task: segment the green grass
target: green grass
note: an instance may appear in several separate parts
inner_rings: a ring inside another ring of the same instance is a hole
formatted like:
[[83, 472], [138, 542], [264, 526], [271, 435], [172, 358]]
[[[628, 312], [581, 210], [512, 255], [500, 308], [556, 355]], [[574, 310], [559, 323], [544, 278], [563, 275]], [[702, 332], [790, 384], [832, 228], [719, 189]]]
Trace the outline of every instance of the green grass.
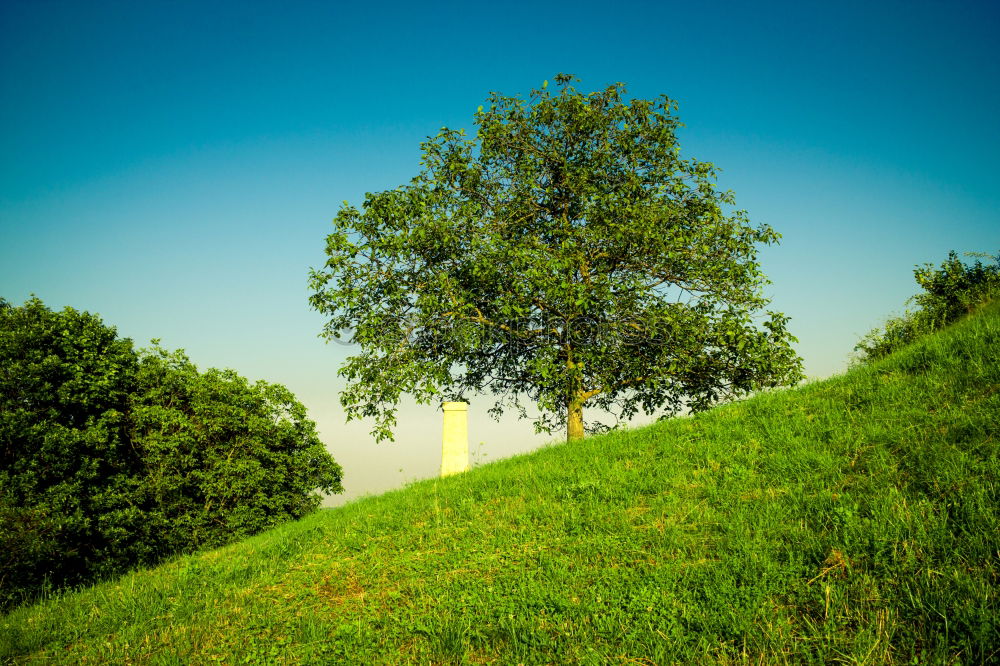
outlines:
[[548, 448], [443, 480], [431, 480], [320, 513], [243, 542], [14, 610], [0, 620], [0, 656], [14, 662], [291, 663], [872, 663], [980, 663], [1000, 661], [1000, 518], [1000, 363], [1000, 303], [873, 365], [795, 390], [769, 394], [700, 415]]

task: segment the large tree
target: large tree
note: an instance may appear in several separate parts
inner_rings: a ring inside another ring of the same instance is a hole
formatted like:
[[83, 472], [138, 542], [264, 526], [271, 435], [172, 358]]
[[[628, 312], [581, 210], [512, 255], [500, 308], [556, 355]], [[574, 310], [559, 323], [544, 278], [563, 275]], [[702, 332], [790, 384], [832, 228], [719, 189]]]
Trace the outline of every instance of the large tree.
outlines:
[[751, 226], [745, 211], [733, 210], [733, 194], [717, 189], [713, 164], [680, 157], [676, 104], [664, 95], [654, 100], [628, 99], [623, 83], [585, 95], [574, 89], [572, 76], [558, 75], [556, 95], [544, 84], [526, 99], [495, 94], [475, 112], [476, 137], [446, 127], [423, 144], [422, 171], [406, 186], [367, 195], [361, 209], [344, 201], [327, 239], [325, 267], [311, 272], [311, 305], [328, 317], [322, 334], [339, 339], [345, 330], [360, 350], [339, 369], [348, 382], [340, 397], [349, 418], [374, 417], [376, 439], [391, 439], [399, 397], [408, 392], [420, 403], [487, 392], [494, 401], [494, 416], [512, 407], [525, 417], [529, 406], [537, 409], [536, 428], [547, 432], [566, 424], [568, 440], [584, 436], [583, 407], [596, 407], [617, 417], [704, 409], [718, 401], [797, 381], [802, 373], [783, 314], [766, 311], [756, 246], [778, 242], [779, 235], [767, 225]]

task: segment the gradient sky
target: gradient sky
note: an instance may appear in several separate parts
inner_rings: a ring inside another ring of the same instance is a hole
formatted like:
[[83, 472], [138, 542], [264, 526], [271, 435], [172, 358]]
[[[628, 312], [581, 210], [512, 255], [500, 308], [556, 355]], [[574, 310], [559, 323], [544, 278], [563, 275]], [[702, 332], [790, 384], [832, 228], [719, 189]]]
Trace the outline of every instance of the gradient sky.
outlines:
[[[67, 305], [94, 312], [141, 346], [156, 337], [168, 348], [184, 348], [200, 367], [232, 367], [246, 376], [285, 384], [305, 403], [335, 458], [345, 467], [348, 498], [435, 474], [439, 461], [440, 411], [405, 405], [395, 444], [374, 445], [364, 423], [343, 424], [336, 370], [350, 348], [324, 344], [317, 336], [323, 320], [307, 307], [307, 270], [324, 262], [324, 238], [342, 199], [359, 204], [365, 194], [408, 182], [418, 169], [419, 143], [442, 126], [472, 128], [472, 114], [491, 92], [524, 93], [560, 72], [574, 73], [583, 92], [623, 80], [636, 98], [667, 94], [680, 102], [682, 152], [721, 167], [720, 186], [735, 191], [738, 206], [783, 234], [783, 243], [760, 254], [774, 308], [789, 315], [810, 378], [843, 372], [854, 343], [914, 294], [913, 265], [944, 260], [948, 250], [1000, 252], [1000, 121], [1000, 2], [562, 2], [544, 3], [135, 2], [4, 0], [0, 5], [0, 296], [18, 304], [34, 293], [55, 309]], [[488, 420], [486, 401], [472, 401], [470, 439], [479, 460], [531, 449], [553, 438], [535, 436], [529, 422]]]

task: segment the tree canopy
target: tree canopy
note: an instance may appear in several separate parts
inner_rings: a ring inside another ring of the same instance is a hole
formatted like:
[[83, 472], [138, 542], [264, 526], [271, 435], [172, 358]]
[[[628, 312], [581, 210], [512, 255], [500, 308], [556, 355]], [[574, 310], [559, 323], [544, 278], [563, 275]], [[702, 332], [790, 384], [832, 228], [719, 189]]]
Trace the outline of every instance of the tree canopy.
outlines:
[[0, 298], [0, 608], [32, 596], [48, 584], [58, 588], [120, 573], [133, 566], [152, 563], [173, 553], [219, 545], [314, 511], [322, 499], [316, 491], [341, 492], [341, 469], [326, 451], [302, 405], [282, 385], [249, 381], [230, 370], [198, 371], [182, 352], [167, 352], [157, 346], [140, 351], [97, 316], [70, 308], [54, 312], [34, 297], [17, 308]]
[[617, 417], [704, 409], [721, 400], [797, 381], [802, 375], [784, 314], [767, 311], [756, 247], [777, 242], [779, 235], [767, 225], [751, 225], [745, 212], [733, 209], [734, 195], [716, 188], [713, 164], [680, 156], [676, 104], [665, 95], [653, 100], [627, 99], [623, 83], [586, 95], [575, 90], [571, 76], [558, 75], [556, 94], [545, 83], [526, 98], [495, 93], [475, 112], [476, 137], [446, 127], [423, 144], [422, 170], [408, 185], [366, 195], [360, 208], [344, 201], [326, 241], [326, 266], [311, 272], [311, 305], [327, 317], [323, 333], [330, 340], [346, 335], [361, 348], [339, 370], [348, 383], [340, 398], [349, 418], [373, 417], [377, 439], [391, 438], [399, 397], [408, 392], [419, 402], [464, 399], [477, 392], [491, 396], [494, 416], [509, 408], [534, 417], [537, 429], [549, 431], [566, 425], [569, 440], [584, 436], [583, 408], [596, 407]]
[[327, 452], [303, 406], [285, 386], [262, 381], [252, 383], [234, 371], [211, 368], [201, 373], [182, 351], [169, 352], [156, 345], [140, 354], [137, 386], [129, 405], [130, 438], [143, 463], [143, 490], [150, 495], [149, 520], [158, 525], [158, 538], [167, 552], [220, 545], [315, 511], [322, 499], [317, 489], [330, 493], [342, 492], [340, 467]]
[[136, 507], [134, 480], [141, 475], [141, 464], [129, 444], [127, 416], [129, 395], [133, 391], [137, 359], [130, 340], [118, 338], [114, 328], [105, 326], [96, 316], [70, 308], [54, 313], [35, 298], [16, 308], [0, 300], [0, 574], [0, 608], [24, 594], [39, 589], [47, 581], [55, 586], [75, 583], [153, 558], [150, 535], [141, 508]]

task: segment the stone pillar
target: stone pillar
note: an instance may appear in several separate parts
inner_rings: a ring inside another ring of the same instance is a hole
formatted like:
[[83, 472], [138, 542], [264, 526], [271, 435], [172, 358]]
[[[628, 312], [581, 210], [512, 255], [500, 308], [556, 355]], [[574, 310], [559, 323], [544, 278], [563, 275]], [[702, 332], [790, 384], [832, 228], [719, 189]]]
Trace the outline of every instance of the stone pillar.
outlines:
[[444, 414], [443, 423], [442, 458], [440, 476], [444, 477], [449, 475], [466, 471], [469, 466], [468, 434], [467, 417], [468, 404], [464, 402], [444, 402], [443, 407]]

